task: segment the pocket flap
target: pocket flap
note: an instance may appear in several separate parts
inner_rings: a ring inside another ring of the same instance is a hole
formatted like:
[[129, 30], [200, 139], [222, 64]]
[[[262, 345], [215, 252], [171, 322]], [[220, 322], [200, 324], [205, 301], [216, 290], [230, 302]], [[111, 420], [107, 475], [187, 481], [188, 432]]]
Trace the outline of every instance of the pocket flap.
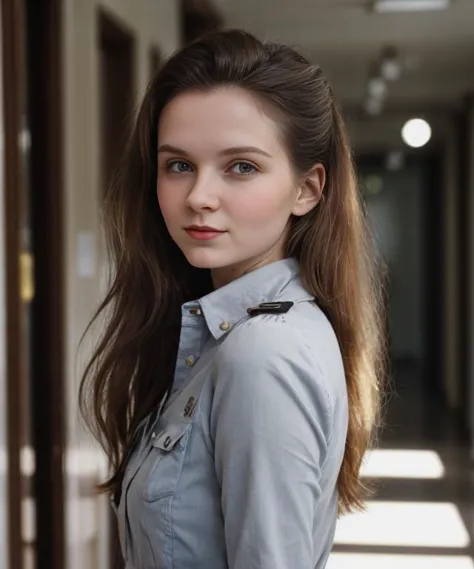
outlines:
[[171, 424], [158, 434], [152, 446], [167, 452], [171, 451], [190, 429], [191, 425], [190, 423], [180, 423], [176, 424]]

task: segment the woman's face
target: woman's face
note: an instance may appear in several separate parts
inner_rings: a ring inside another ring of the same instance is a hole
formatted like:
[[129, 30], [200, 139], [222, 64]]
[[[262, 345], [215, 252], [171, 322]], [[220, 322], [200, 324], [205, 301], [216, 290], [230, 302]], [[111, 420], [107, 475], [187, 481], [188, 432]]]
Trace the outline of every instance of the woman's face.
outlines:
[[302, 215], [313, 206], [301, 204], [302, 191], [298, 189], [291, 163], [280, 137], [277, 124], [264, 113], [253, 96], [241, 88], [229, 87], [207, 92], [190, 92], [179, 95], [166, 106], [161, 115], [158, 134], [158, 168], [157, 191], [159, 203], [168, 231], [192, 266], [211, 269], [216, 288], [257, 267], [283, 258], [285, 238], [291, 214]]

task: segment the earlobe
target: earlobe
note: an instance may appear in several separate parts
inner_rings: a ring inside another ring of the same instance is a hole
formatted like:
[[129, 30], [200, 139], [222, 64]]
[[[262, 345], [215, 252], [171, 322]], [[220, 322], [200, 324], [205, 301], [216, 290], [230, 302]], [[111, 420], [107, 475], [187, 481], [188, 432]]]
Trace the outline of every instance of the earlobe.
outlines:
[[326, 174], [324, 166], [321, 164], [317, 164], [304, 178], [299, 188], [293, 211], [292, 213], [297, 216], [302, 216], [315, 208], [321, 199], [326, 181]]

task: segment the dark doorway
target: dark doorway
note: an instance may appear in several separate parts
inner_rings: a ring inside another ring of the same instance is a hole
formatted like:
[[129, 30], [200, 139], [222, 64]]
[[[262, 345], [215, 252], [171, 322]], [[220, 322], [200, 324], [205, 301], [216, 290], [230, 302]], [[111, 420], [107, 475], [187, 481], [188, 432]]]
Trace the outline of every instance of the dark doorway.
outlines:
[[99, 69], [101, 133], [101, 183], [104, 193], [110, 184], [113, 174], [121, 159], [130, 130], [135, 96], [134, 81], [134, 38], [131, 32], [120, 25], [115, 19], [104, 12], [99, 11]]
[[459, 280], [460, 288], [458, 305], [460, 329], [459, 338], [459, 367], [461, 394], [461, 412], [463, 424], [468, 427], [471, 444], [473, 443], [472, 418], [473, 409], [471, 408], [469, 386], [470, 374], [469, 367], [471, 349], [472, 327], [470, 316], [471, 312], [470, 291], [471, 282], [470, 273], [471, 269], [472, 247], [470, 240], [470, 194], [469, 168], [474, 154], [474, 148], [470, 135], [469, 107], [474, 104], [474, 95], [469, 95], [466, 99], [464, 108], [456, 118], [459, 154], [458, 159], [458, 189], [459, 194], [458, 205], [458, 221], [459, 265]]
[[443, 270], [441, 250], [442, 244], [441, 176], [439, 170], [440, 154], [435, 150], [428, 153], [406, 154], [402, 166], [396, 170], [389, 169], [385, 155], [360, 156], [357, 162], [370, 219], [388, 275], [386, 287], [388, 296], [389, 350], [392, 370], [395, 376], [415, 377], [419, 389], [427, 388], [431, 395], [435, 397], [442, 395], [441, 373], [443, 353], [441, 309], [443, 300], [442, 279]]
[[152, 79], [156, 73], [161, 63], [161, 53], [158, 47], [154, 46], [150, 48], [149, 58], [150, 68], [150, 79]]
[[189, 43], [203, 35], [221, 29], [224, 25], [224, 21], [222, 15], [216, 8], [212, 0], [181, 0], [181, 34], [184, 45]]

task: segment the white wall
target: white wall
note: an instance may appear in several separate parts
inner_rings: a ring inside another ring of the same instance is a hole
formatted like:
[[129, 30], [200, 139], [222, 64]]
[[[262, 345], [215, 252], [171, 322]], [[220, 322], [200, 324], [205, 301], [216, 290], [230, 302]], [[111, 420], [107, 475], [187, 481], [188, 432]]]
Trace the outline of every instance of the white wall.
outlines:
[[[94, 495], [93, 484], [97, 482], [103, 462], [102, 455], [93, 448], [80, 423], [77, 410], [77, 391], [83, 364], [90, 352], [87, 346], [78, 354], [79, 340], [100, 298], [100, 267], [103, 261], [98, 256], [100, 240], [99, 213], [99, 165], [100, 147], [98, 27], [98, 8], [104, 8], [135, 35], [136, 94], [140, 97], [149, 78], [149, 49], [153, 44], [165, 55], [177, 48], [179, 43], [179, 16], [177, 0], [65, 0], [63, 18], [64, 56], [64, 131], [65, 153], [64, 174], [66, 198], [65, 204], [66, 250], [65, 262], [66, 302], [65, 324], [66, 336], [66, 410], [68, 451], [66, 456], [67, 510], [68, 569], [106, 569], [107, 545], [107, 501]], [[84, 491], [84, 478], [88, 482]], [[83, 481], [79, 485], [79, 473]]]

